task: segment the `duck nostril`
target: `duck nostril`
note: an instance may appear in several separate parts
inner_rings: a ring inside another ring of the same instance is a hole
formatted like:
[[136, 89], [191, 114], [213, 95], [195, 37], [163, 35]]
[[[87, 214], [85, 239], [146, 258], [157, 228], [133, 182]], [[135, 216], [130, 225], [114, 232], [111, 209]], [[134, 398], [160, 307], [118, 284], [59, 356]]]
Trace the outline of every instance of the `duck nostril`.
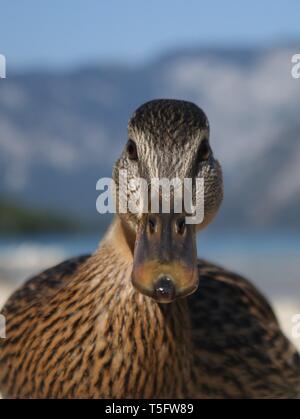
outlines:
[[155, 287], [154, 294], [155, 299], [159, 301], [160, 302], [165, 302], [165, 303], [173, 301], [175, 297], [176, 292], [175, 291], [175, 287], [171, 278], [167, 276], [162, 276], [157, 282]]
[[176, 222], [176, 230], [177, 234], [182, 235], [185, 233], [186, 228], [185, 217], [183, 217], [179, 218]]
[[151, 216], [149, 216], [148, 221], [148, 225], [150, 233], [153, 234], [156, 232], [157, 228], [157, 223], [155, 218]]

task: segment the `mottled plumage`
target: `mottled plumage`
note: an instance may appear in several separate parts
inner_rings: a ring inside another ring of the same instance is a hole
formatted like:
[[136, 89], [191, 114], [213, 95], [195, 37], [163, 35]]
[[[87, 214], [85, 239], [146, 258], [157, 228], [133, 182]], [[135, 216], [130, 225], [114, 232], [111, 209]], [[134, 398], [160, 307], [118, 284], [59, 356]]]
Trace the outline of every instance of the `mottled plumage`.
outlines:
[[[244, 278], [210, 263], [198, 259], [199, 288], [192, 296], [179, 299], [169, 304], [161, 304], [137, 291], [132, 285], [131, 278], [133, 267], [135, 231], [137, 218], [131, 215], [116, 216], [110, 229], [93, 255], [72, 259], [46, 271], [29, 281], [9, 298], [2, 312], [7, 319], [7, 338], [0, 341], [0, 390], [4, 397], [19, 398], [229, 398], [245, 397], [278, 398], [300, 396], [300, 356], [282, 333], [273, 312], [265, 298]], [[193, 128], [200, 130], [204, 137], [208, 122], [195, 105], [173, 101], [157, 101], [149, 104], [133, 117], [130, 128], [144, 133], [139, 137], [140, 145], [148, 134], [152, 151], [155, 132], [171, 132], [169, 142], [178, 128], [176, 121], [190, 137]], [[209, 201], [209, 219], [216, 210], [222, 198], [211, 196], [220, 192], [220, 187], [212, 180], [213, 188], [206, 191]], [[199, 169], [202, 173], [217, 172], [214, 159], [210, 157]], [[147, 171], [152, 160], [150, 151], [148, 157], [134, 164], [143, 166]], [[195, 151], [199, 146], [199, 138], [187, 159], [193, 166]], [[117, 168], [131, 165], [124, 155], [117, 164]], [[163, 155], [157, 156], [158, 169], [164, 159]], [[130, 168], [133, 177], [137, 174], [137, 168]], [[175, 154], [178, 161], [183, 157], [179, 154]]]
[[9, 300], [3, 313], [7, 316], [7, 339], [1, 343], [0, 372], [1, 390], [4, 396], [15, 397], [61, 398], [146, 397], [191, 397], [196, 398], [225, 397], [297, 397], [300, 393], [300, 363], [299, 356], [280, 330], [274, 314], [266, 301], [245, 279], [206, 262], [199, 261], [200, 284], [197, 293], [185, 300], [180, 300], [171, 305], [160, 305], [134, 290], [130, 282], [131, 266], [121, 260], [114, 248], [105, 245], [95, 255], [67, 261], [31, 280]]

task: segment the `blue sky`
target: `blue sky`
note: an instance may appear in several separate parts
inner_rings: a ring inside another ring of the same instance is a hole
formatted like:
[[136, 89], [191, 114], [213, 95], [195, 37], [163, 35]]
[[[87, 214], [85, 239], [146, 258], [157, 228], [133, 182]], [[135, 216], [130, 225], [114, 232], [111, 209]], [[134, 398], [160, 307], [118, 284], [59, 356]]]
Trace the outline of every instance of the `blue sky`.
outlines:
[[253, 44], [289, 40], [300, 40], [300, 0], [294, 0], [185, 0], [23, 0], [0, 0], [0, 53], [7, 56], [7, 64], [18, 68], [52, 66], [67, 66], [92, 62], [115, 61], [140, 62], [170, 48], [183, 47], [188, 45], [215, 44]]

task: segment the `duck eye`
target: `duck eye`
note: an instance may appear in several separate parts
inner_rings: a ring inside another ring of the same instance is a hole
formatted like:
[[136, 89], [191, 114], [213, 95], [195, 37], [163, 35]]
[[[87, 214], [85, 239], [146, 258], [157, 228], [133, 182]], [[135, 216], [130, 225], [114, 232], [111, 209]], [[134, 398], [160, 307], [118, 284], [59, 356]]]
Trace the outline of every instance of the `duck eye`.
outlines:
[[130, 139], [127, 143], [126, 148], [127, 153], [130, 160], [137, 160], [138, 158], [137, 152], [137, 148], [135, 143], [134, 141]]
[[198, 158], [197, 158], [199, 162], [207, 160], [210, 154], [211, 150], [208, 139], [203, 139], [198, 150]]

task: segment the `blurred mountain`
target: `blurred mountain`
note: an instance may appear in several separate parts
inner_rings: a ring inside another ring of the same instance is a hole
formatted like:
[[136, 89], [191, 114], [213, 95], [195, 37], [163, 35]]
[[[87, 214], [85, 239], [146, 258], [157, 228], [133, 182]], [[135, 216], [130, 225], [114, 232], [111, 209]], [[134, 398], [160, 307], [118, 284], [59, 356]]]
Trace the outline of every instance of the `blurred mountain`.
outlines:
[[95, 188], [98, 177], [110, 175], [112, 165], [126, 141], [126, 126], [130, 113], [142, 103], [153, 98], [164, 97], [179, 98], [194, 101], [206, 111], [210, 120], [212, 146], [222, 164], [225, 177], [225, 201], [221, 212], [215, 224], [216, 228], [263, 229], [300, 228], [300, 81], [291, 77], [291, 58], [298, 50], [292, 46], [278, 46], [267, 49], [232, 49], [204, 48], [173, 51], [139, 67], [98, 65], [67, 72], [53, 72], [39, 71], [22, 74], [8, 74], [8, 78], [0, 82], [0, 194], [36, 207], [63, 212], [79, 219], [85, 218], [101, 223], [101, 216], [96, 214], [95, 203], [97, 195]]

